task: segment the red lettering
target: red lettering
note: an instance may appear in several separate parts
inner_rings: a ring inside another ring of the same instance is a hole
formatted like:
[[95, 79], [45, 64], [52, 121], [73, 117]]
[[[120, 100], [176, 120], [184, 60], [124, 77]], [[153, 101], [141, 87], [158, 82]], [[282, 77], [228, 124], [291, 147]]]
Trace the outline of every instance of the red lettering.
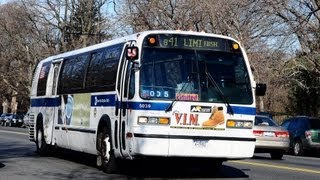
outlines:
[[198, 125], [198, 114], [190, 114], [190, 124], [193, 125]]
[[175, 114], [176, 122], [178, 125], [182, 116], [182, 114], [176, 113]]
[[[182, 125], [193, 125], [197, 126], [199, 125], [198, 122], [198, 114], [190, 114], [188, 117], [188, 114], [186, 113], [175, 113], [174, 116], [175, 114], [176, 123]], [[189, 117], [189, 119], [187, 118]]]
[[187, 114], [185, 112], [183, 115], [183, 125], [187, 125], [186, 120], [187, 122]]

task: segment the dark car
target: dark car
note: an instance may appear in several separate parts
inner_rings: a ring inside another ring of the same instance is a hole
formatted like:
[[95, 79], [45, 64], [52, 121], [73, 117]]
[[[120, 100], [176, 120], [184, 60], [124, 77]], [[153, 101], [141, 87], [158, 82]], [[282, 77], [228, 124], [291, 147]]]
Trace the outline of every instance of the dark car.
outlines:
[[7, 117], [5, 122], [5, 126], [17, 127], [21, 127], [23, 124], [23, 116], [14, 114], [11, 114], [11, 115]]
[[272, 159], [282, 159], [284, 153], [288, 151], [289, 147], [289, 134], [287, 130], [280, 126], [269, 117], [268, 116], [256, 115], [255, 117], [255, 121], [253, 129], [253, 132], [256, 137], [255, 150], [256, 153], [262, 152], [263, 153], [270, 153]]
[[320, 119], [318, 118], [303, 116], [298, 116], [296, 117], [290, 118], [284, 121], [281, 126], [288, 130], [290, 135], [290, 147], [292, 150], [294, 155], [300, 156], [304, 154], [306, 150], [309, 151], [315, 150], [316, 152], [320, 150]]
[[12, 115], [14, 114], [7, 113], [3, 113], [0, 117], [0, 124], [3, 126], [7, 125], [6, 124], [7, 119]]

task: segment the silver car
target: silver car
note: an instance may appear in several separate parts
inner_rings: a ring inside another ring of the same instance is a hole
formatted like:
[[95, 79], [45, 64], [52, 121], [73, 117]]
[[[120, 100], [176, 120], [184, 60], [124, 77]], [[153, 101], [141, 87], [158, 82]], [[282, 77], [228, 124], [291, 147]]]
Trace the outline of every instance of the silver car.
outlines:
[[255, 120], [255, 124], [253, 130], [253, 132], [256, 137], [255, 152], [259, 153], [260, 152], [266, 153], [270, 153], [272, 159], [282, 159], [284, 153], [288, 151], [289, 149], [289, 145], [290, 141], [289, 137], [289, 133], [287, 130], [280, 126], [270, 118], [266, 116], [256, 115]]

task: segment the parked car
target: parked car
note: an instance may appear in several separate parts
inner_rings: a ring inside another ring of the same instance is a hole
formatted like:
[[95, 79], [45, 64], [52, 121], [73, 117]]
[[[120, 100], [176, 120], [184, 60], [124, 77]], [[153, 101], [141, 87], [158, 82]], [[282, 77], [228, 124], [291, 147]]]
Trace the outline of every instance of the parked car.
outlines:
[[318, 118], [303, 116], [299, 116], [291, 118], [290, 118], [284, 121], [281, 126], [285, 128], [289, 131], [290, 137], [290, 147], [292, 150], [293, 154], [299, 156], [304, 155], [305, 151], [310, 151], [314, 150], [316, 151], [320, 151], [320, 119]]
[[7, 126], [16, 127], [21, 127], [23, 124], [23, 116], [14, 114], [12, 114], [8, 116], [5, 119], [5, 124], [3, 125]]
[[6, 116], [7, 113], [3, 113], [2, 115], [1, 113], [0, 120], [0, 125], [3, 125], [3, 121], [5, 116]]
[[4, 126], [6, 125], [6, 121], [8, 118], [9, 117], [13, 114], [7, 113], [3, 113], [0, 117], [0, 123], [3, 127]]
[[255, 152], [259, 153], [260, 152], [266, 153], [270, 153], [272, 159], [282, 159], [284, 153], [288, 151], [289, 149], [289, 132], [285, 129], [280, 126], [269, 117], [268, 116], [256, 115], [255, 117], [255, 121], [253, 129], [253, 132], [256, 137], [255, 150]]

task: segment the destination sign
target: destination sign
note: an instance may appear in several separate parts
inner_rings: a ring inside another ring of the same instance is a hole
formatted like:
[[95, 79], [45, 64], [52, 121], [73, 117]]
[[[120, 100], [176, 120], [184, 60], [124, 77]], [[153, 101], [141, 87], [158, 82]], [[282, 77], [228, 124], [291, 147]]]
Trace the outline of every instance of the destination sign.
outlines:
[[212, 49], [216, 50], [225, 51], [227, 50], [226, 47], [227, 40], [219, 38], [201, 36], [181, 35], [172, 34], [166, 35], [168, 34], [162, 34], [158, 36], [159, 40], [159, 46], [161, 47], [176, 48], [187, 48], [208, 49]]

